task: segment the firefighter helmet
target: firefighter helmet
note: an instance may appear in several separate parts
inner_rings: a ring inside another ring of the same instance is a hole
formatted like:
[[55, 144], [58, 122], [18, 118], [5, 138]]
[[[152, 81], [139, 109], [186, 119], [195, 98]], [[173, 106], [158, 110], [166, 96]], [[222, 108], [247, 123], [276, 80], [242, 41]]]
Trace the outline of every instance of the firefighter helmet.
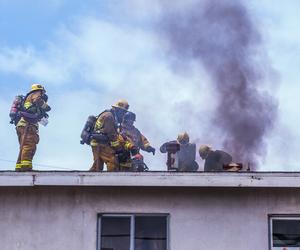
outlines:
[[123, 99], [122, 99], [120, 100], [116, 103], [117, 104], [112, 105], [112, 107], [122, 109], [126, 111], [129, 109], [129, 105], [127, 101]]
[[212, 150], [212, 147], [208, 145], [201, 145], [199, 149], [199, 154], [202, 159], [205, 159], [207, 156], [210, 150]]
[[43, 86], [40, 84], [33, 84], [31, 87], [31, 91], [43, 90], [44, 91], [45, 90]]
[[181, 144], [185, 144], [189, 143], [189, 134], [188, 136], [187, 132], [183, 132], [185, 133], [180, 133], [177, 138], [177, 141]]

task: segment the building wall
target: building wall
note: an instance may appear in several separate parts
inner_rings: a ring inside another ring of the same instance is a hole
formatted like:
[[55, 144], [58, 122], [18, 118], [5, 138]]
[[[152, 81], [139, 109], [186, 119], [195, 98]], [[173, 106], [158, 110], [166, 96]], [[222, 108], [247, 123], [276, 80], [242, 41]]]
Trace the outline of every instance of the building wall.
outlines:
[[0, 238], [1, 250], [90, 250], [96, 249], [97, 213], [170, 213], [170, 250], [268, 250], [268, 214], [300, 214], [300, 189], [242, 188], [128, 188], [76, 187], [35, 187], [17, 188], [0, 188]]

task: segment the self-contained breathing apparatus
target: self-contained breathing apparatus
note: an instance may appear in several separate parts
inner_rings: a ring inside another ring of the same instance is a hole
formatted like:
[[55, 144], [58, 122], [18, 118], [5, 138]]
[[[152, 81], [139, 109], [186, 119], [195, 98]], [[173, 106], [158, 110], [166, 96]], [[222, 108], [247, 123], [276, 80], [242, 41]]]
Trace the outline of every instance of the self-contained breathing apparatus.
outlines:
[[99, 116], [98, 117], [94, 116], [89, 116], [87, 120], [81, 133], [81, 139], [80, 143], [83, 145], [84, 144], [90, 145], [91, 142], [94, 138], [97, 142], [101, 143], [103, 143], [105, 144], [109, 142], [107, 135], [100, 133], [95, 133], [94, 130], [96, 122]]
[[94, 129], [97, 118], [94, 116], [89, 116], [87, 120], [81, 133], [81, 139], [80, 143], [83, 145], [84, 144], [90, 145], [92, 138], [91, 134], [92, 134]]
[[10, 119], [10, 124], [12, 124], [16, 125], [19, 121], [21, 119], [21, 115], [20, 113], [23, 109], [24, 99], [25, 101], [25, 96], [21, 95], [17, 95], [19, 96], [16, 96], [12, 103], [9, 115], [11, 120]]

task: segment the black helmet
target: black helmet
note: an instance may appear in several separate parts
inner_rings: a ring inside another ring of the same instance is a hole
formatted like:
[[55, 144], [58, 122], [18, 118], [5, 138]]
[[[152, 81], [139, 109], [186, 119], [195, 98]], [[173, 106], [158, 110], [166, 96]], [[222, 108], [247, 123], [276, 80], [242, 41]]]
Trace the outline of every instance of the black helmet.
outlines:
[[124, 121], [135, 121], [136, 120], [136, 116], [135, 113], [129, 111], [128, 113], [127, 111], [123, 118]]

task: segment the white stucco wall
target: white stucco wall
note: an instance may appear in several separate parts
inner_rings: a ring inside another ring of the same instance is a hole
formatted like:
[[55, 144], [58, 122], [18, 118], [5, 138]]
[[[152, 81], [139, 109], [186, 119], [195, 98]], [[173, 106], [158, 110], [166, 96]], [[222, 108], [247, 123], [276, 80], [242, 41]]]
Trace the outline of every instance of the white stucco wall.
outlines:
[[300, 214], [300, 188], [250, 187], [182, 187], [178, 186], [164, 187], [139, 186], [133, 187], [73, 186], [34, 186], [24, 185], [24, 187], [9, 187], [1, 186], [0, 191], [0, 250], [69, 250], [96, 250], [96, 238], [97, 214], [102, 213], [166, 213], [170, 215], [170, 250], [268, 250], [268, 214]]

